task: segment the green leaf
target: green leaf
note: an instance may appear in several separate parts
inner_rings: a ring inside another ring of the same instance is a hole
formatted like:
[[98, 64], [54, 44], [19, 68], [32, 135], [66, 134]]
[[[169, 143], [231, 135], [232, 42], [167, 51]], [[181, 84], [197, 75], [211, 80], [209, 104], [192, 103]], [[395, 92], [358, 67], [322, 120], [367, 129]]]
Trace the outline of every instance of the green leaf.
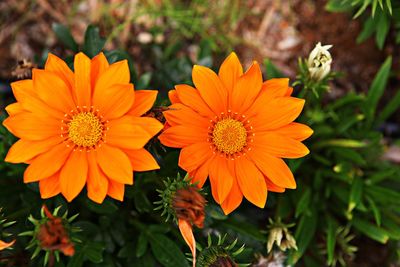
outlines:
[[309, 187], [308, 186], [298, 201], [296, 208], [295, 216], [296, 218], [309, 208], [309, 206], [311, 199], [311, 191]]
[[99, 242], [89, 242], [85, 245], [84, 249], [86, 258], [92, 262], [95, 263], [99, 263], [103, 262], [103, 252], [105, 248], [103, 243]]
[[377, 202], [389, 204], [393, 204], [400, 205], [400, 193], [394, 190], [384, 187], [372, 185], [370, 185], [366, 187], [366, 191], [371, 198], [372, 198]]
[[157, 260], [161, 264], [166, 267], [189, 267], [188, 261], [186, 259], [184, 255], [176, 244], [170, 239], [164, 235], [160, 234], [156, 234], [148, 233], [148, 236], [151, 249], [154, 256]]
[[325, 9], [330, 12], [347, 12], [351, 10], [352, 8], [351, 4], [347, 2], [340, 0], [329, 0], [329, 2], [325, 5]]
[[68, 261], [67, 267], [79, 267], [83, 266], [84, 258], [84, 251], [82, 248], [81, 250], [77, 250], [72, 258], [70, 258], [69, 263]]
[[376, 205], [373, 199], [369, 197], [366, 198], [372, 211], [373, 212], [376, 224], [379, 226], [381, 225], [381, 214], [379, 209]]
[[385, 106], [381, 112], [380, 113], [377, 120], [377, 124], [383, 123], [385, 121], [395, 112], [400, 108], [400, 90], [399, 88], [397, 92], [394, 96]]
[[350, 214], [354, 208], [358, 206], [361, 200], [363, 184], [363, 180], [359, 177], [355, 177], [352, 184], [349, 199], [348, 208], [347, 212]]
[[373, 120], [373, 119], [377, 105], [386, 87], [390, 72], [392, 62], [392, 58], [393, 57], [389, 56], [380, 68], [378, 72], [373, 81], [367, 96], [366, 102], [364, 107], [364, 111], [366, 115], [370, 124]]
[[390, 28], [390, 17], [389, 17], [383, 12], [381, 12], [377, 14], [378, 22], [376, 28], [376, 42], [379, 49], [382, 49], [384, 45], [386, 38]]
[[139, 236], [137, 241], [136, 252], [136, 257], [140, 258], [141, 257], [146, 253], [148, 245], [148, 241], [146, 236], [145, 233], [141, 232]]
[[372, 34], [376, 31], [376, 24], [377, 26], [375, 19], [371, 17], [369, 17], [363, 24], [363, 28], [359, 35], [358, 36], [356, 41], [358, 45], [359, 44], [363, 42], [373, 35]]
[[98, 204], [94, 202], [87, 199], [86, 202], [88, 208], [92, 211], [99, 214], [111, 214], [117, 211], [118, 209], [118, 208], [111, 200], [107, 200], [107, 198], [102, 204]]
[[77, 53], [78, 51], [78, 46], [76, 42], [71, 34], [70, 30], [65, 26], [61, 24], [56, 23], [52, 23], [52, 28], [56, 36], [66, 47], [70, 49], [74, 52]]
[[327, 238], [327, 257], [328, 255], [327, 263], [329, 266], [332, 265], [334, 258], [335, 245], [336, 241], [336, 235], [335, 237], [336, 230], [334, 226], [334, 224], [331, 218], [328, 219]]
[[83, 51], [87, 56], [91, 58], [97, 55], [103, 48], [106, 40], [100, 36], [99, 32], [99, 28], [93, 25], [89, 25], [86, 30], [84, 40]]
[[367, 145], [365, 142], [357, 140], [351, 139], [332, 139], [330, 140], [322, 141], [318, 143], [314, 146], [319, 148], [322, 147], [330, 146], [337, 147], [356, 148], [361, 148], [366, 146]]
[[152, 74], [151, 72], [147, 72], [143, 74], [142, 74], [139, 79], [136, 83], [135, 85], [135, 89], [150, 89], [147, 87], [149, 87], [152, 76]]
[[304, 253], [313, 239], [316, 231], [317, 223], [317, 216], [316, 212], [313, 207], [310, 214], [306, 213], [302, 216], [298, 225], [297, 226], [295, 234], [295, 239], [297, 244], [298, 250], [293, 252], [288, 261], [292, 264], [296, 263], [301, 257]]
[[357, 217], [354, 217], [352, 225], [358, 230], [370, 238], [383, 244], [385, 244], [389, 240], [389, 236], [386, 230], [370, 223], [370, 222], [364, 220]]

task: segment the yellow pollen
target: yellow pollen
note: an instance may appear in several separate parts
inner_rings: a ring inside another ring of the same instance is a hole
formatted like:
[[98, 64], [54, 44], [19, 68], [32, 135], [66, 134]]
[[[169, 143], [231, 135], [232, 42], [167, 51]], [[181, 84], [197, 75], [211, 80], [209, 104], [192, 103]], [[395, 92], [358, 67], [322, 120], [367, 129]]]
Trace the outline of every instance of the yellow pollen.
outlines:
[[242, 122], [236, 120], [231, 118], [227, 118], [217, 122], [214, 127], [212, 133], [212, 140], [217, 149], [221, 152], [232, 155], [233, 154], [241, 151], [246, 146], [247, 142], [247, 131]]
[[71, 121], [68, 124], [68, 135], [70, 140], [78, 146], [86, 147], [90, 147], [96, 145], [102, 137], [103, 133], [103, 126], [101, 122], [98, 117], [91, 112], [82, 112], [73, 116]]

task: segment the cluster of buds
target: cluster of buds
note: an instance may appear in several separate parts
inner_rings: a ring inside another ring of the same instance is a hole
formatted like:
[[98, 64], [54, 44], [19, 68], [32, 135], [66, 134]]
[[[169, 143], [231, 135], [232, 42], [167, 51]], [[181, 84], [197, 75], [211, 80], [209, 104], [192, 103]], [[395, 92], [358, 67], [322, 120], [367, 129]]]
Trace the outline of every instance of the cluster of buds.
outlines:
[[167, 222], [171, 216], [177, 223], [182, 236], [192, 252], [193, 260], [193, 266], [196, 266], [196, 242], [194, 236], [192, 227], [194, 225], [199, 228], [203, 228], [204, 225], [206, 200], [198, 188], [194, 185], [190, 184], [188, 174], [183, 180], [178, 173], [177, 179], [171, 180], [168, 178], [165, 182], [164, 180], [165, 190], [157, 190], [160, 194], [161, 200], [154, 203], [159, 205], [155, 210], [159, 210], [163, 209], [162, 216], [166, 215]]
[[71, 238], [72, 234], [77, 232], [81, 229], [71, 226], [72, 221], [79, 215], [77, 214], [67, 219], [67, 212], [65, 212], [63, 216], [58, 216], [58, 213], [61, 207], [56, 208], [52, 214], [44, 204], [41, 210], [41, 219], [35, 219], [32, 215], [27, 219], [33, 223], [35, 227], [33, 231], [21, 233], [20, 236], [33, 236], [27, 248], [28, 249], [36, 247], [32, 255], [32, 259], [36, 257], [42, 249], [45, 251], [44, 265], [45, 263], [54, 261], [54, 255], [59, 261], [59, 254], [60, 252], [67, 256], [73, 256], [75, 252], [74, 242], [79, 242], [79, 240], [75, 238]]
[[294, 224], [283, 224], [279, 218], [278, 219], [275, 223], [272, 219], [269, 219], [269, 224], [268, 228], [269, 230], [269, 234], [267, 244], [267, 252], [270, 253], [272, 249], [274, 244], [282, 251], [286, 251], [288, 249], [293, 249], [297, 250], [296, 240], [295, 240], [288, 229], [289, 228], [294, 226]]
[[213, 244], [210, 234], [208, 237], [208, 246], [202, 250], [200, 252], [198, 259], [198, 266], [205, 267], [228, 267], [247, 266], [247, 264], [242, 264], [240, 265], [235, 262], [235, 257], [239, 255], [244, 249], [244, 244], [234, 252], [234, 249], [237, 243], [237, 239], [232, 242], [231, 244], [227, 245], [224, 244], [226, 239], [226, 235], [222, 237], [218, 235], [218, 240], [217, 244]]
[[322, 46], [320, 42], [316, 45], [316, 46], [311, 52], [309, 56], [307, 61], [307, 65], [309, 73], [311, 79], [316, 81], [320, 81], [326, 77], [330, 72], [331, 69], [332, 57], [329, 51], [328, 50], [333, 46], [331, 45], [326, 45]]
[[2, 209], [1, 207], [0, 209], [0, 247], [0, 251], [11, 247], [15, 242], [15, 240], [8, 242], [2, 240], [3, 238], [7, 238], [12, 235], [4, 230], [4, 229], [16, 223], [15, 221], [10, 221], [8, 222], [6, 218], [5, 220], [3, 213], [1, 213]]

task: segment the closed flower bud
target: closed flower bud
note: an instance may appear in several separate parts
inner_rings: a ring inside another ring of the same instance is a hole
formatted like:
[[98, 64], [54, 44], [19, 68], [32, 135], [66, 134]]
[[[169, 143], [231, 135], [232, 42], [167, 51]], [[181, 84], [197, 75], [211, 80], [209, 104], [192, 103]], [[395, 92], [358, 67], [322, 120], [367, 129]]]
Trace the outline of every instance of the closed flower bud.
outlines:
[[274, 244], [282, 251], [286, 251], [288, 249], [293, 249], [297, 250], [296, 240], [294, 238], [291, 234], [289, 230], [288, 229], [293, 225], [287, 225], [282, 223], [279, 219], [275, 223], [274, 221], [270, 219], [270, 224], [268, 228], [270, 229], [267, 244], [267, 252], [270, 253], [272, 249]]
[[326, 45], [322, 46], [320, 42], [319, 42], [311, 52], [309, 56], [307, 61], [307, 65], [310, 77], [312, 79], [316, 81], [320, 81], [326, 77], [329, 73], [331, 69], [332, 58], [330, 53], [328, 50], [333, 46], [331, 45]]
[[198, 189], [192, 186], [188, 186], [190, 187], [178, 189], [175, 193], [173, 199], [172, 205], [176, 215], [178, 219], [182, 219], [187, 221], [191, 223], [199, 228], [203, 228], [204, 224], [205, 214], [205, 210], [204, 210], [206, 202], [205, 198], [199, 193]]

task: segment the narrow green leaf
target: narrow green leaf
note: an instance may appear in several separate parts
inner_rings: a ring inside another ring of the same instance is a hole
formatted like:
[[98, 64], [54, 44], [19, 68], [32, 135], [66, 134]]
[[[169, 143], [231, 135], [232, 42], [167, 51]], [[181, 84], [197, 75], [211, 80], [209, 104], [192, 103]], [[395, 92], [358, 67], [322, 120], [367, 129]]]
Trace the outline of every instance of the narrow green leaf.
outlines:
[[290, 263], [293, 264], [297, 262], [304, 253], [308, 247], [310, 243], [314, 238], [315, 233], [317, 224], [317, 215], [315, 209], [311, 209], [311, 214], [303, 214], [298, 225], [297, 226], [295, 234], [295, 239], [297, 244], [298, 250], [293, 252], [289, 260]]
[[140, 258], [141, 257], [146, 253], [148, 244], [148, 241], [145, 234], [142, 231], [139, 236], [137, 241], [136, 252], [136, 257]]
[[379, 226], [381, 225], [381, 214], [379, 209], [376, 205], [373, 199], [369, 197], [365, 198], [367, 199], [369, 206], [372, 211], [373, 212], [376, 224]]
[[61, 24], [56, 23], [52, 23], [52, 28], [56, 36], [66, 47], [70, 49], [74, 52], [78, 52], [78, 46], [71, 33], [69, 29], [65, 26]]
[[296, 208], [295, 216], [296, 218], [309, 208], [309, 204], [311, 200], [311, 191], [309, 187], [307, 187], [307, 188], [298, 201]]
[[390, 23], [391, 21], [389, 16], [388, 16], [383, 12], [379, 12], [377, 16], [378, 20], [377, 26], [376, 29], [376, 42], [379, 49], [382, 49], [384, 45], [386, 38], [390, 28]]
[[382, 65], [379, 70], [373, 81], [368, 93], [364, 109], [368, 120], [372, 123], [373, 119], [377, 105], [386, 87], [389, 76], [392, 63], [392, 58], [393, 57], [389, 56]]
[[394, 96], [389, 102], [390, 103], [386, 104], [382, 111], [380, 113], [377, 120], [377, 124], [383, 123], [385, 121], [395, 112], [400, 108], [400, 87], [397, 92]]
[[355, 177], [352, 184], [349, 198], [348, 209], [348, 213], [351, 213], [354, 208], [359, 204], [361, 200], [363, 184], [363, 180], [359, 177]]
[[364, 234], [372, 239], [381, 243], [384, 244], [389, 240], [389, 236], [386, 230], [370, 223], [370, 222], [364, 220], [357, 217], [354, 217], [353, 222], [353, 226], [358, 230]]
[[363, 28], [356, 40], [357, 44], [359, 44], [363, 42], [373, 35], [373, 34], [376, 30], [377, 24], [374, 18], [370, 17], [363, 23]]
[[334, 255], [336, 240], [335, 232], [336, 232], [333, 221], [329, 217], [328, 221], [327, 236], [327, 257], [328, 255], [327, 263], [329, 266], [332, 265], [334, 259]]

